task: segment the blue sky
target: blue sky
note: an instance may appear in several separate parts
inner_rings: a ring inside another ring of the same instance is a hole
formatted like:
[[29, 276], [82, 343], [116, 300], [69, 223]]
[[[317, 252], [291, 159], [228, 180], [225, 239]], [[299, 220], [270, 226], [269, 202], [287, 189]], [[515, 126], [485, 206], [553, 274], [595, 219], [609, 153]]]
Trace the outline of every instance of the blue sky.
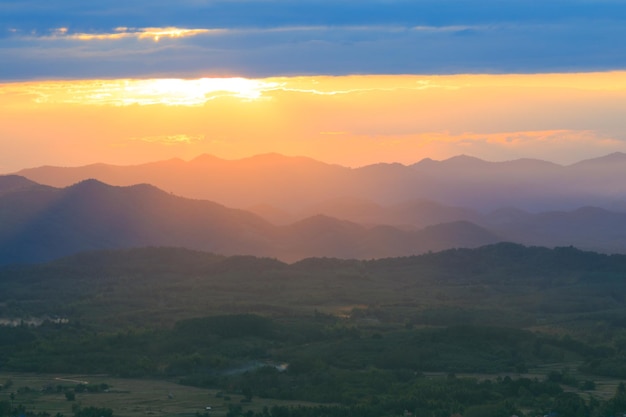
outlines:
[[[531, 0], [435, 0], [395, 1], [231, 0], [227, 1], [193, 0], [112, 0], [108, 1], [46, 0], [0, 0], [0, 81], [40, 79], [79, 78], [231, 76], [261, 77], [290, 75], [516, 73], [577, 72], [619, 70], [626, 68], [626, 2], [602, 0], [535, 1]], [[156, 43], [149, 29], [166, 27], [196, 30], [179, 37], [161, 36]]]

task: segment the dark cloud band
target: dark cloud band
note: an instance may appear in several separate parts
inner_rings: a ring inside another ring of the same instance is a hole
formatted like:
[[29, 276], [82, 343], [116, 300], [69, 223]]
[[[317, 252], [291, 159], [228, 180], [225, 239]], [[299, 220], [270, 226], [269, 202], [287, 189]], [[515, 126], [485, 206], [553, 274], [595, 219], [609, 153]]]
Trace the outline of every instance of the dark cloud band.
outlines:
[[[188, 0], [175, 2], [160, 0], [89, 2], [62, 0], [53, 3], [40, 0], [5, 0], [0, 5], [0, 45], [0, 79], [124, 77], [237, 75], [252, 77], [305, 74], [402, 73], [450, 73], [563, 72], [626, 69], [626, 45], [619, 40], [626, 38], [626, 2], [600, 0], [592, 2], [579, 0], [534, 2], [517, 0], [503, 2], [498, 0], [348, 1], [277, 0], [219, 1]], [[152, 36], [150, 30], [181, 28], [188, 32], [183, 36]]]

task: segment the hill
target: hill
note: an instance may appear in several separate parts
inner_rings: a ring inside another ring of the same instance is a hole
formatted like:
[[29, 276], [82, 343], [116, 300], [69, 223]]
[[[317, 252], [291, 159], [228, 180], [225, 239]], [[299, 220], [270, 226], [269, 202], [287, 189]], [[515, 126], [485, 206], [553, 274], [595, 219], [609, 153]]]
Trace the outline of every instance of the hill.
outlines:
[[[246, 208], [261, 205], [269, 205], [281, 210], [297, 211], [332, 200], [346, 198], [368, 200], [376, 204], [389, 205], [418, 200], [433, 200], [445, 205], [488, 211], [510, 206], [532, 211], [569, 210], [591, 205], [607, 208], [623, 207], [626, 196], [626, 185], [620, 179], [626, 175], [626, 154], [617, 153], [567, 166], [562, 166], [543, 161], [526, 159], [503, 162], [488, 162], [462, 155], [442, 161], [424, 160], [409, 166], [398, 164], [377, 164], [354, 169], [325, 163], [302, 157], [288, 157], [275, 154], [261, 155], [239, 160], [226, 160], [207, 155], [185, 162], [177, 159], [132, 166], [119, 166], [100, 164], [81, 167], [41, 167], [22, 170], [18, 174], [37, 182], [58, 187], [64, 187], [85, 179], [94, 178], [113, 185], [126, 186], [139, 183], [149, 183], [167, 191], [190, 198], [211, 200], [231, 207]], [[321, 212], [316, 214], [334, 214]]]
[[[542, 415], [543, 410], [557, 410], [564, 415], [614, 415], [621, 405], [623, 386], [614, 379], [626, 376], [624, 364], [626, 309], [625, 255], [604, 255], [568, 247], [551, 249], [503, 243], [474, 249], [455, 249], [415, 256], [364, 261], [312, 257], [292, 264], [266, 258], [217, 255], [177, 248], [145, 248], [82, 253], [40, 265], [0, 267], [0, 317], [12, 319], [17, 324], [0, 326], [0, 363], [6, 375], [47, 373], [57, 378], [41, 390], [16, 386], [16, 400], [61, 398], [65, 392], [74, 393], [77, 401], [111, 401], [110, 392], [137, 395], [114, 386], [83, 383], [56, 375], [81, 375], [81, 380], [92, 381], [96, 374], [110, 382], [111, 376], [163, 378], [210, 389], [210, 401], [224, 406], [215, 413], [225, 415], [275, 399], [307, 402], [305, 407], [276, 408], [249, 416], [313, 415], [402, 415], [404, 409], [434, 410], [433, 415], [450, 415], [460, 403], [475, 416]], [[150, 395], [171, 402], [173, 397], [153, 390]], [[573, 414], [572, 403], [582, 413]]]
[[[188, 199], [170, 194], [146, 184], [124, 187], [107, 185], [96, 180], [87, 180], [62, 189], [40, 185], [19, 177], [0, 177], [0, 264], [40, 262], [88, 250], [128, 248], [150, 246], [174, 246], [229, 255], [246, 255], [265, 256], [291, 261], [312, 257], [330, 257], [364, 259], [405, 256], [453, 248], [472, 248], [501, 241], [551, 247], [571, 246], [608, 253], [624, 253], [626, 241], [626, 213], [614, 212], [596, 207], [582, 207], [575, 210], [532, 213], [512, 208], [505, 208], [484, 214], [471, 210], [423, 200], [388, 206], [383, 206], [364, 200], [340, 199], [325, 203], [322, 207], [338, 216], [312, 215], [297, 221], [273, 224], [250, 212], [226, 207], [209, 201]], [[267, 214], [273, 211], [266, 208], [260, 210]], [[366, 224], [357, 223], [348, 219], [356, 219]]]
[[626, 316], [626, 300], [621, 295], [625, 289], [626, 255], [606, 255], [569, 248], [552, 249], [502, 243], [473, 249], [454, 249], [415, 256], [364, 261], [327, 258], [310, 258], [291, 264], [267, 258], [216, 255], [177, 248], [151, 248], [98, 251], [79, 254], [41, 265], [0, 268], [0, 315], [15, 314], [17, 305], [24, 315], [71, 317], [107, 327], [176, 322], [181, 319], [205, 315], [254, 312], [280, 317], [308, 315], [315, 310], [334, 314], [373, 319], [385, 322], [430, 325], [487, 324], [520, 327], [563, 327], [591, 338], [600, 322], [620, 326]]
[[95, 180], [86, 180], [62, 189], [45, 186], [31, 186], [0, 194], [0, 263], [40, 262], [87, 250], [128, 248], [147, 246], [175, 246], [227, 254], [269, 256], [287, 260], [294, 260], [312, 256], [324, 256], [370, 258], [394, 255], [407, 255], [457, 246], [474, 247], [501, 240], [496, 235], [479, 227], [458, 223], [435, 226], [423, 231], [405, 231], [388, 227], [369, 228], [358, 224], [320, 216], [314, 217], [286, 226], [275, 226], [246, 211], [228, 208], [213, 202], [177, 197], [145, 184], [126, 187], [111, 186]]

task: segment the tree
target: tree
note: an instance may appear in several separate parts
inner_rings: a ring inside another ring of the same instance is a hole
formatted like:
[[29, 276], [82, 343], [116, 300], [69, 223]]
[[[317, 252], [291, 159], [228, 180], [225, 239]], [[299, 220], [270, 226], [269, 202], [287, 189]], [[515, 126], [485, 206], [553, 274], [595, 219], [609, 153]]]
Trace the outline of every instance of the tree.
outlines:
[[614, 397], [609, 401], [610, 407], [612, 413], [618, 412], [622, 412], [626, 410], [626, 385], [621, 381], [616, 390]]
[[90, 406], [91, 407], [80, 408], [75, 412], [74, 417], [113, 417], [113, 413], [112, 409], [106, 408], [101, 408]]

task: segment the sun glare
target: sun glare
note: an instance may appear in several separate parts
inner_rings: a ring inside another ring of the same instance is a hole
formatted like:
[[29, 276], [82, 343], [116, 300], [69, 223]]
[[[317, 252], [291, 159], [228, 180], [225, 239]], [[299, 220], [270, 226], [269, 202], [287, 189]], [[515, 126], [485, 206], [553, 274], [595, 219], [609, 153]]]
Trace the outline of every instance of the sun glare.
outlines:
[[264, 98], [264, 92], [278, 88], [280, 83], [268, 81], [240, 78], [203, 78], [199, 79], [160, 79], [138, 80], [129, 79], [117, 80], [94, 80], [56, 81], [13, 84], [7, 87], [20, 94], [26, 93], [34, 97], [35, 102], [42, 104], [112, 105], [117, 106], [142, 105], [195, 106], [201, 106], [211, 100], [221, 97], [232, 97], [247, 101], [258, 100]]
[[123, 104], [155, 104], [196, 106], [218, 97], [229, 96], [240, 98], [246, 100], [256, 100], [261, 98], [264, 90], [275, 88], [278, 84], [263, 81], [240, 78], [203, 78], [194, 80], [176, 79], [164, 79], [127, 81], [123, 89]]
[[599, 150], [598, 154], [624, 150], [623, 114], [615, 106], [626, 98], [626, 72], [578, 74], [480, 75], [431, 76], [427, 75], [375, 75], [283, 77], [259, 79], [236, 78], [79, 80], [35, 81], [0, 84], [0, 138], [4, 138], [0, 160], [5, 167], [17, 166], [18, 155], [38, 151], [41, 163], [51, 164], [51, 155], [67, 155], [65, 150], [72, 149], [72, 164], [91, 163], [103, 158], [120, 163], [165, 159], [172, 156], [190, 158], [203, 153], [234, 159], [267, 152], [306, 156], [340, 165], [359, 166], [383, 161], [412, 163], [424, 156], [441, 159], [460, 154], [470, 154], [492, 160], [512, 159], [517, 155], [542, 158], [549, 154], [553, 162], [566, 163], [577, 161], [590, 147]]
[[467, 88], [497, 89], [510, 88], [564, 88], [580, 90], [603, 90], [616, 91], [626, 88], [626, 73], [621, 72], [611, 73], [508, 75], [404, 76], [299, 77], [289, 78], [251, 79], [236, 77], [226, 78], [166, 79], [77, 80], [12, 83], [0, 86], [0, 95], [25, 96], [36, 103], [45, 104], [106, 105], [118, 106], [141, 105], [201, 106], [214, 99], [225, 97], [237, 98], [243, 101], [269, 100], [281, 93], [328, 96], [373, 93], [412, 92], [416, 94], [430, 90], [451, 91]]

